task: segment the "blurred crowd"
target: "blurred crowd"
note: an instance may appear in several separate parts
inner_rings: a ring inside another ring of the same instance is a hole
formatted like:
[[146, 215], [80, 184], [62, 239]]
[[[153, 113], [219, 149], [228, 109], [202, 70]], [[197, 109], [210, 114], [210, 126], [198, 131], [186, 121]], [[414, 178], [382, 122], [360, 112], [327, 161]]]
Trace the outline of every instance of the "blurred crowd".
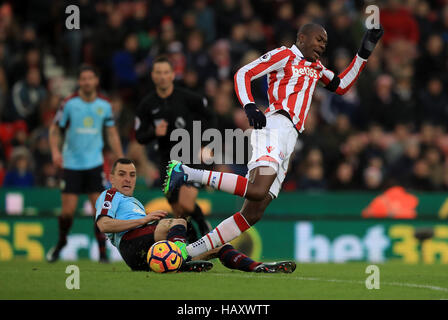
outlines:
[[[176, 84], [206, 96], [217, 115], [219, 129], [234, 128], [248, 129], [249, 123], [234, 94], [233, 75], [243, 65], [257, 58], [267, 51], [280, 46], [290, 47], [295, 43], [297, 29], [306, 22], [317, 22], [325, 26], [328, 34], [328, 44], [322, 63], [339, 74], [347, 67], [357, 50], [365, 29], [365, 7], [370, 4], [379, 5], [381, 12], [380, 19], [385, 31], [384, 37], [370, 58], [359, 80], [345, 96], [337, 96], [320, 87], [316, 91], [304, 132], [300, 136], [284, 185], [285, 190], [367, 190], [378, 191], [397, 184], [413, 190], [427, 191], [448, 190], [448, 136], [446, 132], [448, 121], [448, 58], [446, 53], [448, 41], [448, 0], [388, 0], [380, 1], [330, 0], [291, 1], [283, 0], [149, 0], [145, 1], [81, 0], [76, 1], [24, 0], [20, 1], [4, 1], [0, 9], [0, 186], [58, 186], [58, 169], [52, 164], [48, 140], [48, 128], [62, 99], [76, 88], [76, 69], [84, 63], [96, 66], [100, 71], [102, 91], [110, 97], [121, 138], [127, 155], [137, 161], [146, 186], [154, 186], [158, 178], [150, 151], [137, 144], [133, 137], [134, 114], [139, 102], [153, 87], [149, 75], [153, 58], [164, 53], [172, 60], [176, 75]], [[257, 104], [262, 108], [267, 108], [266, 81], [264, 77], [252, 82], [252, 91]], [[75, 4], [80, 8], [80, 30], [66, 29], [66, 6]], [[239, 172], [240, 168], [221, 165], [220, 170]]]

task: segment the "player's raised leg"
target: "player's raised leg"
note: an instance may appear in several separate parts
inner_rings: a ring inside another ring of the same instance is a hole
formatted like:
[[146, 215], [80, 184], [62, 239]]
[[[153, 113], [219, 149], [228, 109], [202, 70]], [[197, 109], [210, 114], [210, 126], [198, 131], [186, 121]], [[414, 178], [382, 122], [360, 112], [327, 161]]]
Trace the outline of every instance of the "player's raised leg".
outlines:
[[243, 197], [250, 200], [257, 201], [263, 200], [268, 192], [271, 185], [276, 177], [276, 170], [269, 166], [257, 167], [261, 169], [256, 179], [250, 179], [236, 174], [205, 170], [195, 169], [189, 167], [176, 160], [171, 160], [167, 169], [167, 176], [165, 180], [163, 191], [166, 195], [184, 184], [196, 182], [205, 186], [209, 186], [215, 189]]

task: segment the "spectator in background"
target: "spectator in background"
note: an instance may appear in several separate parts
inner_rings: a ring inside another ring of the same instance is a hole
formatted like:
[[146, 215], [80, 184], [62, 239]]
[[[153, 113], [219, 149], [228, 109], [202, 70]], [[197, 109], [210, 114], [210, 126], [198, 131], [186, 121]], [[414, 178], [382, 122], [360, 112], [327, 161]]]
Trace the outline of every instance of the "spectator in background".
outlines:
[[428, 1], [424, 0], [419, 0], [415, 7], [414, 13], [414, 17], [418, 25], [420, 35], [419, 46], [420, 51], [423, 47], [422, 44], [426, 43], [428, 37], [434, 29], [433, 22], [435, 15], [431, 11], [430, 5], [429, 5]]
[[418, 96], [419, 108], [419, 121], [426, 122], [436, 125], [446, 125], [448, 118], [448, 95], [447, 95], [440, 77], [434, 74], [429, 80], [424, 88], [420, 89]]
[[205, 36], [205, 42], [210, 43], [214, 41], [216, 36], [215, 23], [215, 15], [213, 10], [208, 5], [206, 0], [194, 0], [193, 7], [193, 12], [196, 18], [197, 26], [202, 32]]
[[240, 2], [236, 0], [220, 0], [216, 2], [215, 8], [216, 26], [216, 39], [228, 38], [230, 36], [230, 32], [233, 26], [243, 20], [241, 12]]
[[182, 20], [182, 14], [184, 10], [183, 5], [183, 1], [177, 0], [162, 0], [158, 1], [151, 1], [150, 3], [148, 20], [150, 23], [150, 28], [157, 30], [162, 23], [163, 25], [163, 20], [168, 16], [174, 23], [174, 25], [180, 25]]
[[368, 124], [373, 123], [379, 123], [388, 131], [392, 131], [401, 115], [399, 102], [397, 96], [393, 90], [394, 80], [389, 74], [383, 74], [378, 77], [375, 83], [375, 92], [372, 100], [366, 103], [362, 111], [364, 115], [364, 123]]
[[250, 48], [249, 44], [246, 39], [248, 34], [246, 24], [238, 23], [232, 27], [231, 37], [229, 42], [232, 65], [238, 64], [241, 60], [245, 54]]
[[9, 86], [7, 76], [5, 70], [5, 69], [0, 63], [0, 121], [2, 118], [2, 116], [6, 106], [8, 100]]
[[445, 60], [446, 56], [444, 48], [444, 44], [442, 38], [439, 34], [431, 34], [428, 38], [426, 42], [425, 49], [421, 53], [420, 57], [415, 60], [415, 75], [414, 79], [416, 88], [421, 88], [426, 86], [428, 81], [431, 76], [442, 73], [447, 68]]
[[246, 38], [246, 42], [250, 48], [259, 52], [264, 52], [268, 47], [267, 38], [268, 36], [264, 30], [263, 22], [258, 18], [254, 18], [245, 24], [247, 28]]
[[40, 120], [40, 105], [45, 98], [47, 93], [45, 87], [42, 85], [39, 70], [35, 68], [28, 69], [28, 71], [24, 80], [19, 81], [13, 85], [11, 95], [11, 102], [6, 117], [9, 121], [22, 120], [26, 121], [30, 130], [36, 128]]
[[398, 102], [401, 107], [401, 113], [399, 117], [398, 121], [408, 123], [414, 121], [417, 113], [417, 109], [416, 96], [413, 80], [413, 74], [414, 72], [412, 64], [408, 64], [402, 68], [395, 74], [396, 84], [394, 90], [397, 96], [399, 102]]
[[304, 160], [303, 169], [298, 172], [298, 180], [297, 184], [298, 190], [315, 191], [322, 191], [326, 190], [327, 186], [327, 182], [325, 178], [324, 166], [323, 165], [324, 161], [322, 151], [318, 148], [313, 148], [308, 151]]
[[155, 57], [159, 55], [165, 54], [169, 53], [168, 52], [169, 45], [178, 40], [177, 29], [176, 31], [175, 25], [171, 17], [167, 16], [161, 21], [160, 30], [157, 39], [154, 44], [151, 48], [150, 52], [151, 56]]
[[431, 182], [430, 170], [429, 166], [426, 160], [422, 159], [418, 159], [415, 163], [412, 169], [409, 183], [408, 188], [419, 191], [434, 191], [435, 187], [432, 181]]
[[32, 170], [32, 165], [30, 153], [26, 147], [16, 147], [12, 152], [10, 161], [10, 165], [5, 175], [3, 185], [5, 187], [17, 187], [21, 188], [26, 187], [30, 187], [34, 186], [34, 178]]
[[281, 39], [285, 37], [292, 37], [293, 39], [296, 37], [297, 27], [295, 23], [295, 17], [294, 8], [291, 2], [287, 1], [281, 3], [277, 11], [277, 15], [274, 21], [273, 25], [274, 33], [274, 37], [277, 39]]
[[442, 186], [443, 182], [444, 168], [444, 156], [442, 152], [438, 148], [434, 147], [429, 147], [425, 152], [423, 156], [424, 159], [428, 165], [429, 171], [429, 177], [433, 186], [438, 189]]
[[[332, 63], [329, 64], [334, 65], [336, 68], [341, 67], [336, 64], [336, 60], [340, 54], [340, 50], [337, 49], [343, 49], [349, 52], [353, 52], [357, 50], [357, 41], [355, 44], [354, 38], [352, 33], [351, 22], [349, 15], [345, 9], [335, 13], [329, 18], [330, 22], [326, 29], [328, 33], [328, 44], [326, 50], [326, 52], [333, 54], [330, 58]], [[341, 70], [342, 72], [348, 64]], [[348, 62], [352, 61], [350, 57]]]
[[123, 18], [121, 12], [117, 10], [111, 10], [107, 17], [107, 24], [101, 24], [94, 34], [92, 39], [93, 45], [93, 59], [95, 64], [98, 68], [102, 77], [102, 85], [105, 90], [111, 90], [113, 83], [113, 76], [111, 66], [111, 61], [113, 54], [121, 48], [125, 37], [126, 31], [123, 27]]
[[369, 166], [363, 170], [363, 186], [365, 191], [378, 191], [382, 189], [383, 183], [383, 174], [381, 170], [381, 169], [374, 165]]
[[58, 185], [58, 174], [56, 166], [52, 163], [51, 152], [48, 139], [48, 132], [42, 133], [41, 133], [36, 136], [31, 140], [31, 149], [33, 156], [33, 162], [36, 168], [40, 168], [35, 173], [35, 181], [36, 185], [44, 187], [56, 188]]
[[115, 120], [116, 127], [124, 150], [126, 149], [131, 139], [131, 134], [134, 128], [135, 112], [128, 106], [124, 103], [122, 98], [118, 95], [113, 95], [110, 99], [111, 109], [112, 107], [112, 113]]
[[411, 12], [402, 5], [400, 0], [387, 0], [386, 5], [380, 11], [380, 21], [385, 31], [384, 36], [382, 41], [384, 46], [387, 47], [397, 40], [404, 40], [416, 45], [418, 44], [420, 34], [417, 23]]
[[418, 159], [420, 155], [420, 146], [418, 142], [414, 139], [406, 141], [404, 152], [405, 153], [389, 166], [388, 175], [397, 183], [401, 185], [405, 186], [409, 185], [411, 177], [411, 173], [413, 169], [415, 163]]
[[444, 4], [446, 5], [443, 8], [440, 13], [439, 19], [440, 20], [436, 21], [437, 26], [436, 28], [441, 35], [445, 45], [447, 45], [448, 43], [448, 5]]
[[324, 170], [322, 166], [317, 164], [315, 165], [311, 165], [305, 168], [305, 172], [301, 179], [300, 178], [298, 190], [309, 191], [324, 191], [327, 189], [327, 185], [326, 181], [324, 177]]
[[16, 61], [9, 72], [9, 83], [15, 83], [25, 78], [30, 69], [37, 69], [41, 80], [42, 84], [46, 85], [46, 79], [43, 70], [43, 66], [42, 55], [41, 50], [37, 47], [30, 47], [25, 53], [23, 57], [20, 55], [16, 55]]
[[[322, 116], [328, 123], [333, 124], [339, 114], [347, 115], [351, 123], [355, 118], [357, 113], [359, 112], [360, 102], [356, 84], [355, 83], [345, 95], [338, 95], [328, 92], [324, 92], [327, 98], [321, 105]], [[352, 58], [345, 49], [338, 49], [335, 55], [335, 72], [340, 73], [345, 70], [350, 63]]]
[[[365, 68], [363, 71], [363, 76], [358, 79], [356, 86], [361, 106], [356, 114], [354, 119], [350, 119], [353, 121], [353, 125], [359, 129], [364, 128], [366, 124], [364, 119], [362, 117], [363, 112], [365, 112], [366, 105], [374, 98], [375, 92], [372, 88], [372, 84], [374, 84], [379, 76], [384, 73], [381, 63], [381, 55], [375, 50], [369, 58]], [[380, 49], [382, 47], [376, 48], [376, 49]]]
[[437, 133], [436, 126], [430, 123], [426, 122], [420, 127], [419, 138], [420, 146], [422, 153], [420, 154], [424, 154], [428, 148], [433, 147], [437, 147], [437, 139], [436, 135]]
[[343, 191], [356, 190], [357, 188], [354, 179], [354, 168], [350, 163], [346, 162], [341, 162], [337, 167], [333, 177], [331, 179], [329, 185], [329, 190], [339, 191]]
[[388, 166], [394, 163], [404, 154], [407, 142], [411, 139], [411, 126], [407, 123], [399, 123], [394, 127], [393, 138], [394, 140], [386, 147], [385, 152], [385, 159]]
[[211, 64], [211, 60], [205, 49], [203, 35], [201, 31], [194, 29], [187, 35], [186, 42], [186, 53], [185, 55], [187, 68], [191, 68], [197, 72], [200, 84], [204, 85], [205, 81], [213, 74], [213, 68]]
[[215, 76], [218, 80], [222, 80], [229, 79], [233, 77], [232, 70], [232, 65], [230, 49], [229, 41], [222, 39], [214, 43], [210, 50], [210, 56], [215, 68], [216, 72]]
[[114, 74], [115, 86], [117, 88], [126, 95], [123, 90], [129, 91], [137, 85], [138, 81], [138, 75], [136, 71], [136, 65], [138, 62], [138, 53], [139, 45], [137, 35], [132, 32], [125, 37], [122, 50], [118, 51], [113, 55], [112, 60], [112, 66]]

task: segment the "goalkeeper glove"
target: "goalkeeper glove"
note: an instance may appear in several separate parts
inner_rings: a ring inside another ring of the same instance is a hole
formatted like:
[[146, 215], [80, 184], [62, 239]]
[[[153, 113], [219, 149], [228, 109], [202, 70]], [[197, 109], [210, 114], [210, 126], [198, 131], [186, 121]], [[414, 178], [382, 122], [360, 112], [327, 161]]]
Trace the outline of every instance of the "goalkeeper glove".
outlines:
[[257, 106], [253, 103], [249, 103], [244, 106], [244, 107], [250, 126], [253, 126], [255, 130], [256, 129], [260, 129], [266, 126], [266, 118], [263, 112], [259, 110]]
[[384, 31], [381, 25], [380, 25], [379, 29], [368, 29], [365, 33], [363, 37], [361, 46], [359, 50], [358, 49], [358, 54], [361, 58], [365, 59], [369, 59], [368, 58], [373, 51], [377, 43], [382, 36], [384, 32]]

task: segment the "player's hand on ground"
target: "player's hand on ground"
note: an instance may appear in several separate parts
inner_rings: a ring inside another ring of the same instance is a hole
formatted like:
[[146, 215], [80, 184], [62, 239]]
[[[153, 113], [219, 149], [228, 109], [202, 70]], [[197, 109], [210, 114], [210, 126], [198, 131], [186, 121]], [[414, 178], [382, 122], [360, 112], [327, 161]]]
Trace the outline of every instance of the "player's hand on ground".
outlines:
[[379, 28], [376, 28], [368, 29], [365, 33], [363, 37], [361, 46], [358, 52], [359, 56], [364, 59], [368, 59], [368, 58], [373, 51], [377, 43], [383, 35], [384, 34], [384, 30], [380, 24]]
[[156, 126], [155, 131], [155, 135], [158, 136], [165, 136], [167, 134], [168, 126], [168, 122], [162, 119]]
[[58, 168], [62, 168], [63, 166], [63, 159], [62, 154], [58, 151], [54, 152], [52, 152], [52, 158], [53, 164], [57, 166]]
[[147, 223], [148, 222], [156, 220], [159, 220], [167, 216], [168, 213], [165, 211], [161, 210], [157, 210], [149, 213], [148, 212], [145, 218], [142, 219], [147, 219]]
[[254, 129], [261, 129], [266, 126], [266, 118], [263, 112], [259, 110], [257, 106], [253, 103], [249, 103], [244, 106], [244, 107], [247, 117], [249, 121], [249, 125], [254, 127]]

